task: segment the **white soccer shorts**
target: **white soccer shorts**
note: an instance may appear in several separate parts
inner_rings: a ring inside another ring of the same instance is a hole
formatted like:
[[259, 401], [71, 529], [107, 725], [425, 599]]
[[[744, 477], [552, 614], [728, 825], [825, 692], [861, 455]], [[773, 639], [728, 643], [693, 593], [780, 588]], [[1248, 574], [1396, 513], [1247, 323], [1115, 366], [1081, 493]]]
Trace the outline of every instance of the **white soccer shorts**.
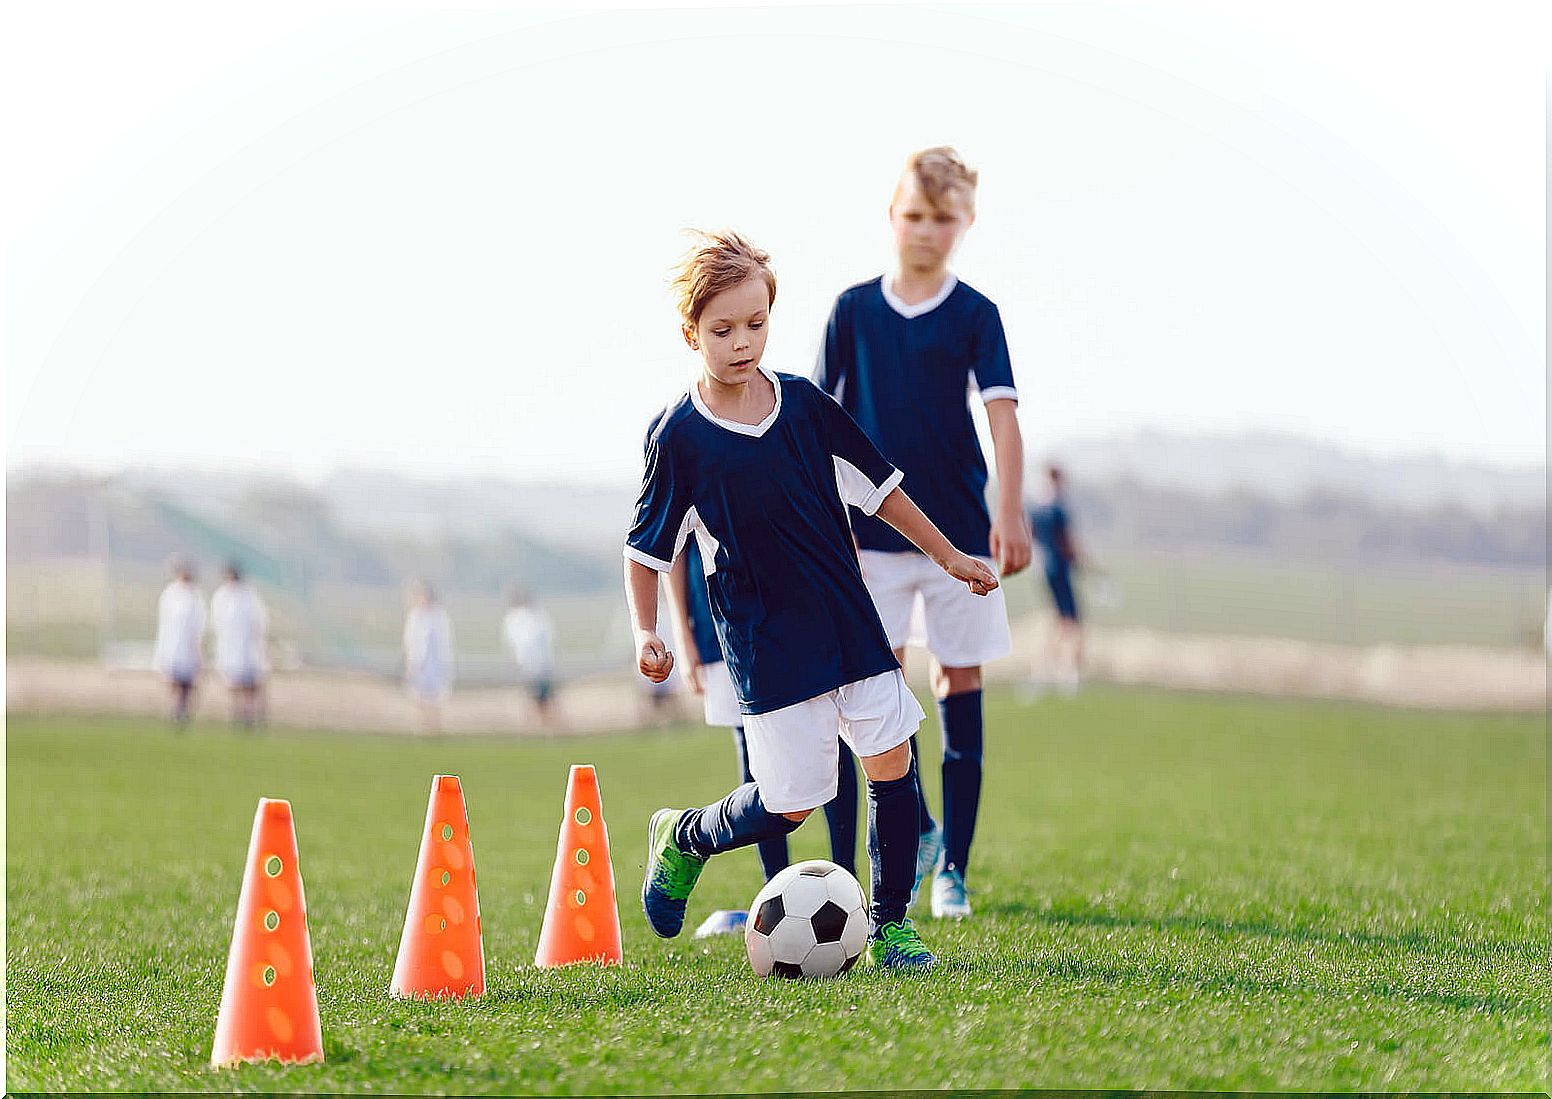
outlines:
[[740, 712], [734, 684], [726, 662], [720, 660], [715, 663], [701, 665], [700, 669], [703, 692], [705, 723], [709, 726], [733, 728], [745, 724], [745, 717]]
[[[948, 575], [922, 553], [861, 550], [859, 556], [864, 580], [874, 601], [892, 648], [923, 644], [944, 668], [974, 667], [1008, 655], [1012, 649], [1004, 596], [1000, 587], [982, 597], [972, 593], [966, 584]], [[996, 573], [996, 563], [988, 558], [980, 558]]]
[[839, 741], [843, 740], [860, 758], [881, 754], [909, 740], [925, 716], [898, 669], [850, 683], [811, 699], [767, 713], [743, 716], [750, 768], [768, 811], [779, 813], [818, 809], [836, 796]]

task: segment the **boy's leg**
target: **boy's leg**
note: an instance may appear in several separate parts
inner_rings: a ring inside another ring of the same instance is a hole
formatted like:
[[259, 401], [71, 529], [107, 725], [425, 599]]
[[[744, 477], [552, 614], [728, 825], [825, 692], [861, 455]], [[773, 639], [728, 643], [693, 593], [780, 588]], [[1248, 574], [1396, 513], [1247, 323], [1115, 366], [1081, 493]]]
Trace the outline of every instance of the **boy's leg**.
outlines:
[[[785, 832], [756, 842], [756, 847], [764, 876], [767, 882], [790, 863], [790, 855]], [[754, 781], [749, 765], [745, 731], [742, 725], [732, 727], [732, 733], [739, 765], [741, 781], [746, 784]], [[855, 792], [853, 779], [853, 800], [855, 800]], [[827, 805], [826, 810], [828, 816], [829, 809]]]
[[808, 812], [773, 813], [765, 807], [758, 785], [749, 781], [711, 805], [689, 810], [659, 809], [649, 821], [649, 846], [642, 895], [643, 909], [651, 929], [662, 938], [675, 937], [683, 927], [687, 901], [707, 860], [713, 855], [788, 834], [799, 826]]
[[980, 667], [938, 669], [933, 686], [943, 691], [937, 699], [943, 738], [942, 776], [944, 811], [944, 864], [963, 873], [968, 863], [969, 851], [976, 825], [982, 783], [984, 728]]
[[839, 752], [836, 796], [824, 805], [824, 811], [829, 831], [832, 861], [855, 876], [856, 870], [857, 786], [856, 767], [851, 751], [844, 749]]
[[916, 788], [919, 784], [911, 756], [910, 735], [922, 720], [922, 710], [906, 686], [902, 672], [895, 671], [850, 684], [839, 690], [842, 735], [858, 754], [867, 780], [869, 819], [868, 847], [871, 866], [870, 959], [882, 968], [923, 968], [936, 962], [905, 917], [911, 893], [919, 838]]
[[642, 899], [649, 926], [662, 938], [677, 935], [682, 928], [688, 898], [706, 861], [713, 855], [792, 832], [813, 809], [834, 798], [838, 752], [836, 703], [832, 693], [775, 711], [745, 717], [745, 744], [754, 781], [746, 783], [711, 805], [691, 810], [659, 809], [649, 822], [649, 848]]
[[945, 573], [924, 594], [929, 649], [934, 653], [933, 688], [938, 701], [943, 740], [942, 764], [944, 844], [942, 868], [933, 890], [933, 915], [963, 916], [971, 914], [963, 882], [977, 820], [982, 787], [984, 732], [981, 665], [1011, 652], [1011, 641], [1001, 588], [982, 598], [971, 594]]
[[868, 846], [871, 868], [870, 922], [875, 933], [883, 926], [904, 919], [911, 892], [919, 834], [915, 825], [915, 786], [919, 783], [908, 742], [893, 749], [861, 760], [868, 779], [869, 827]]

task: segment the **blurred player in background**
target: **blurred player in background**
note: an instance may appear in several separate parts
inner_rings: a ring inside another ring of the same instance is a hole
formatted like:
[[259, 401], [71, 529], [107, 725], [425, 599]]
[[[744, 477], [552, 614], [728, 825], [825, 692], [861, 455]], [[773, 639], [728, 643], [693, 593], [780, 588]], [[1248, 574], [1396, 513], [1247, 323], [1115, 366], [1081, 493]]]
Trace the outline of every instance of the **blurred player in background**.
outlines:
[[533, 701], [541, 725], [548, 726], [554, 721], [553, 699], [554, 693], [554, 620], [524, 587], [513, 589], [502, 625], [502, 639]]
[[[895, 272], [849, 288], [838, 297], [827, 324], [815, 381], [856, 419], [885, 457], [904, 471], [904, 487], [951, 542], [1008, 577], [1029, 566], [1031, 549], [1023, 502], [1023, 448], [1010, 355], [998, 309], [989, 299], [955, 277], [947, 264], [974, 220], [978, 177], [950, 147], [933, 147], [910, 156], [888, 207], [898, 262]], [[982, 665], [1012, 651], [1002, 592], [979, 598], [938, 568], [891, 526], [853, 509], [851, 516], [862, 572], [900, 663], [907, 643], [925, 644], [934, 659], [932, 678], [942, 733], [943, 824], [940, 830], [920, 796], [917, 886], [933, 868], [932, 909], [934, 917], [962, 918], [971, 914], [965, 879], [980, 803], [983, 749]], [[987, 512], [987, 469], [966, 396], [973, 385], [986, 407], [998, 477], [996, 511]]]
[[449, 616], [429, 583], [422, 581], [412, 586], [410, 607], [406, 619], [403, 636], [406, 683], [420, 710], [424, 732], [438, 732], [441, 728], [442, 708], [450, 693], [454, 676], [453, 635]]
[[152, 660], [153, 667], [168, 683], [173, 699], [172, 719], [179, 728], [186, 726], [191, 716], [195, 688], [203, 665], [202, 644], [206, 618], [203, 596], [197, 583], [193, 564], [187, 557], [177, 556], [169, 561], [170, 580], [159, 598], [157, 631]]
[[265, 683], [267, 672], [267, 644], [268, 616], [266, 607], [254, 586], [244, 578], [239, 563], [229, 562], [225, 569], [223, 582], [213, 594], [211, 604], [211, 624], [214, 635], [216, 667], [231, 691], [233, 722], [252, 728], [262, 723], [265, 716]]
[[1071, 517], [1067, 506], [1063, 470], [1053, 462], [1046, 467], [1046, 483], [1041, 501], [1030, 511], [1031, 528], [1043, 555], [1045, 580], [1058, 618], [1047, 657], [1056, 685], [1065, 693], [1074, 695], [1080, 686], [1083, 655], [1083, 638], [1081, 620], [1072, 574], [1082, 563], [1072, 531]]

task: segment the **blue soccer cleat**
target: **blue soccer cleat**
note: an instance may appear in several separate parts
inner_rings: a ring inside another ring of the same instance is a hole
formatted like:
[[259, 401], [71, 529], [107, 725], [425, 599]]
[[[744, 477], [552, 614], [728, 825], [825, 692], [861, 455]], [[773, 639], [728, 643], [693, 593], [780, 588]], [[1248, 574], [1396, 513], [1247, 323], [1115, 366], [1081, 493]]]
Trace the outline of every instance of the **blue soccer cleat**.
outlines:
[[908, 971], [924, 971], [936, 965], [936, 958], [924, 944], [908, 918], [885, 924], [870, 936], [867, 945], [868, 963], [879, 970]]
[[672, 938], [679, 934], [683, 926], [687, 901], [707, 860], [680, 850], [674, 836], [675, 829], [686, 810], [663, 808], [654, 813], [649, 822], [649, 846], [642, 893], [642, 905], [648, 923], [654, 933], [663, 938]]

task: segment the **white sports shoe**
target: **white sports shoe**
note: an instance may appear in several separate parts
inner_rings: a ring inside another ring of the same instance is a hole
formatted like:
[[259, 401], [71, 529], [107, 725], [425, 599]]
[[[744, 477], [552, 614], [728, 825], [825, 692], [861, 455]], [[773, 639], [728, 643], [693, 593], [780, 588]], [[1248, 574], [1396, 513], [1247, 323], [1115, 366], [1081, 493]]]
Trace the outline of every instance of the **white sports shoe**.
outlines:
[[971, 907], [967, 898], [967, 892], [963, 877], [959, 870], [952, 868], [946, 868], [939, 871], [933, 882], [931, 907], [934, 918], [943, 918], [961, 919], [971, 915]]
[[915, 867], [915, 879], [908, 906], [915, 906], [919, 890], [928, 873], [934, 870], [942, 856], [944, 846], [941, 826], [934, 822], [932, 828], [927, 832], [920, 835]]
[[693, 938], [702, 939], [721, 935], [742, 934], [745, 930], [749, 913], [741, 910], [716, 910], [707, 917], [694, 933]]

